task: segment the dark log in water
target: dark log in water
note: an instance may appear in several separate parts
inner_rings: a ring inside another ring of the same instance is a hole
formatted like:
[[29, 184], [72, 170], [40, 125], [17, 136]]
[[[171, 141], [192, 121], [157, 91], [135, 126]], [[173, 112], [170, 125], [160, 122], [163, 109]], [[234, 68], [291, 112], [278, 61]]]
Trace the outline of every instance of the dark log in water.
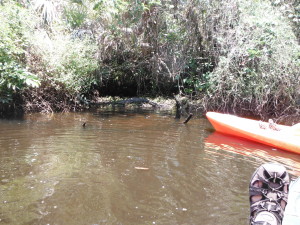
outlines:
[[187, 124], [192, 117], [193, 115], [191, 112], [184, 122], [184, 124]]

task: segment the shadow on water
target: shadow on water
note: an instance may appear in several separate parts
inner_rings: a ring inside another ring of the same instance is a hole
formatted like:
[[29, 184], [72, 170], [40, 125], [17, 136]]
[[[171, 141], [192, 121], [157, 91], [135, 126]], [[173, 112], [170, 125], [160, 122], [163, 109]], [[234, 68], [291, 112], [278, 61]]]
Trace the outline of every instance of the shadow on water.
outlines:
[[[0, 200], [1, 204], [0, 215], [0, 224], [123, 224], [127, 225], [158, 224], [248, 224], [249, 207], [248, 202], [248, 183], [252, 173], [259, 164], [268, 161], [274, 161], [282, 163], [288, 167], [291, 172], [297, 175], [299, 170], [297, 165], [300, 161], [300, 156], [278, 151], [259, 145], [255, 145], [209, 132], [210, 124], [205, 118], [193, 118], [187, 125], [167, 113], [157, 113], [152, 110], [125, 110], [121, 108], [110, 110], [99, 110], [91, 112], [44, 115], [40, 114], [26, 115], [23, 120], [0, 120]], [[81, 126], [86, 121], [86, 127]]]

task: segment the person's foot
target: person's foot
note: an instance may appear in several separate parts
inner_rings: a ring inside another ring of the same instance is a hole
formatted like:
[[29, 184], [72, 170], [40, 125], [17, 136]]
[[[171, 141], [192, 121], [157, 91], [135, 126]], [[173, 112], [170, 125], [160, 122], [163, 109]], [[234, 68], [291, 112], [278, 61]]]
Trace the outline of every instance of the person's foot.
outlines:
[[280, 131], [281, 130], [277, 125], [272, 119], [269, 119], [268, 123], [269, 121], [269, 127], [271, 130]]
[[257, 169], [252, 176], [249, 187], [250, 201], [251, 208], [250, 209], [250, 225], [280, 225], [282, 221], [283, 215], [284, 210], [287, 203], [289, 181], [290, 183], [289, 176], [284, 166], [276, 164], [264, 164]]
[[275, 225], [282, 224], [278, 222], [278, 218], [274, 215], [274, 213], [266, 211], [262, 211], [258, 213], [257, 214], [253, 220], [251, 224], [258, 225]]
[[267, 125], [265, 124], [261, 121], [259, 121], [259, 126], [260, 128], [265, 130], [266, 128], [267, 130]]

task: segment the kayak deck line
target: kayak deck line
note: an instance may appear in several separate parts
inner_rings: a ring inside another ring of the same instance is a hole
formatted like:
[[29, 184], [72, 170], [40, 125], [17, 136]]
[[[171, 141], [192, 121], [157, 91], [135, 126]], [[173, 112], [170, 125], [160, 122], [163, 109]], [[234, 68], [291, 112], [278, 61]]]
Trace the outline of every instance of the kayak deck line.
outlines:
[[[206, 116], [216, 131], [226, 134], [246, 139], [264, 144], [270, 146], [292, 152], [300, 154], [300, 141], [299, 134], [295, 132], [292, 126], [276, 125], [281, 129], [280, 131], [269, 129], [263, 129], [259, 127], [262, 122], [256, 120], [244, 118], [228, 114], [219, 113], [215, 112], [207, 112]], [[268, 125], [268, 122], [263, 124]]]

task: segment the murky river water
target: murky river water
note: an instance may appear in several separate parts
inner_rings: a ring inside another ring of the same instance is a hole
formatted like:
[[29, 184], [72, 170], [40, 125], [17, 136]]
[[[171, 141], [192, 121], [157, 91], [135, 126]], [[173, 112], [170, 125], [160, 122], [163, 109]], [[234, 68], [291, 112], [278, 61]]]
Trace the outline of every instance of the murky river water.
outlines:
[[[122, 224], [126, 225], [161, 224], [178, 224], [233, 225], [248, 224], [249, 205], [248, 200], [248, 182], [255, 168], [262, 163], [273, 161], [283, 163], [293, 175], [300, 175], [300, 155], [292, 154], [261, 145], [229, 137], [212, 132], [209, 122], [203, 118], [194, 118], [185, 126], [182, 121], [174, 120], [173, 116], [144, 111], [130, 112], [117, 110], [113, 112], [103, 111], [47, 115], [36, 114], [27, 116], [22, 119], [0, 120], [0, 224], [48, 224], [69, 225]], [[86, 127], [81, 126], [86, 121]]]

